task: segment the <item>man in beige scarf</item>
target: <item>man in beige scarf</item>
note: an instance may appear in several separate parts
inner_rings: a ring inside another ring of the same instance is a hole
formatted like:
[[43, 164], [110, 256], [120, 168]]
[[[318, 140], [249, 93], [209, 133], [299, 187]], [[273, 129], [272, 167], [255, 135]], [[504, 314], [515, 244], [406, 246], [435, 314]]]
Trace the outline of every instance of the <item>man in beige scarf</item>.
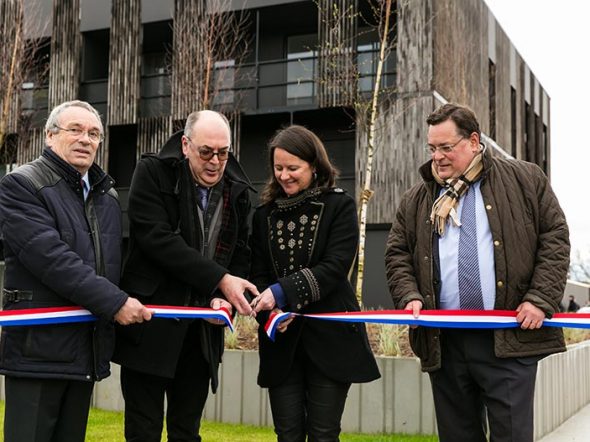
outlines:
[[518, 160], [495, 157], [482, 145], [479, 124], [474, 113], [464, 105], [448, 104], [436, 110], [426, 119], [429, 125], [427, 150], [432, 159], [420, 168], [423, 181], [406, 192], [397, 210], [386, 248], [386, 267], [389, 288], [397, 308], [412, 310], [417, 317], [422, 309], [470, 310], [516, 310], [520, 328], [495, 330], [414, 328], [410, 331], [412, 348], [421, 361], [423, 370], [430, 372], [440, 440], [456, 442], [485, 442], [487, 423], [492, 441], [533, 442], [533, 400], [537, 362], [544, 356], [565, 349], [562, 330], [542, 326], [543, 320], [558, 311], [565, 284], [569, 261], [568, 230], [564, 215], [544, 173], [538, 166]]

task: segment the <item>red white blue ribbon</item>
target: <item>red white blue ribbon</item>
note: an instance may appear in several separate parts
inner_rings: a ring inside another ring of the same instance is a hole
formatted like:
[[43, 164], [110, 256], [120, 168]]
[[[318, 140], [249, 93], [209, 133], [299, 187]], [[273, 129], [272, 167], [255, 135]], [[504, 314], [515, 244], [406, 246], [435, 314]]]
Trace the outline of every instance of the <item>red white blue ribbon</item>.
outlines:
[[[418, 318], [413, 317], [412, 311], [406, 310], [377, 310], [375, 311], [327, 313], [317, 314], [301, 314], [286, 312], [278, 314], [271, 314], [265, 326], [266, 335], [274, 341], [277, 328], [279, 324], [291, 316], [299, 316], [316, 319], [334, 321], [410, 325], [445, 328], [477, 328], [482, 329], [515, 328], [520, 326], [516, 319], [517, 311], [497, 310], [422, 310]], [[578, 328], [590, 328], [590, 314], [560, 313], [543, 321], [543, 326]]]
[[[98, 319], [88, 310], [78, 307], [73, 306], [71, 307], [55, 307], [0, 311], [0, 326], [16, 326], [43, 325], [63, 323], [86, 322], [90, 322]], [[217, 310], [209, 308], [146, 305], [146, 307], [153, 312], [153, 317], [158, 318], [195, 319], [215, 319], [220, 320], [233, 331], [233, 328], [231, 316], [227, 310], [223, 308]]]

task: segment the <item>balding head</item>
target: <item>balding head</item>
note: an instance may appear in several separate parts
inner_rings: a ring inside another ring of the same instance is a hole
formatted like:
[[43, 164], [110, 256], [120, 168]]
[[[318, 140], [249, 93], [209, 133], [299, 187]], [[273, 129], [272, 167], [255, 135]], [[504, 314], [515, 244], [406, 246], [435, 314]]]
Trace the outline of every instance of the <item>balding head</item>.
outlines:
[[221, 125], [226, 128], [228, 136], [231, 141], [231, 131], [229, 122], [225, 116], [218, 112], [210, 110], [203, 110], [191, 113], [187, 118], [184, 130], [184, 135], [188, 137], [192, 137], [193, 130], [206, 125]]
[[222, 179], [227, 161], [227, 153], [231, 147], [231, 132], [227, 118], [218, 112], [207, 110], [192, 113], [188, 118], [182, 140], [182, 150], [188, 160], [193, 177], [198, 184], [204, 187], [212, 187]]

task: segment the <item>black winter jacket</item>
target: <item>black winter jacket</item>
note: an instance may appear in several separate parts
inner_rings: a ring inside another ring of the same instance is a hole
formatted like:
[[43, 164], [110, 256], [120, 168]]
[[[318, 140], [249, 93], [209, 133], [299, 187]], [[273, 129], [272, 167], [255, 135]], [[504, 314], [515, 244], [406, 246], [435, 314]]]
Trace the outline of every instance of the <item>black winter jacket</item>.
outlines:
[[4, 286], [11, 294], [4, 297], [4, 310], [80, 305], [99, 317], [99, 322], [40, 326], [16, 326], [3, 328], [0, 343], [0, 374], [22, 377], [92, 380], [99, 380], [109, 375], [109, 362], [114, 344], [114, 333], [112, 319], [127, 299], [127, 295], [117, 287], [121, 263], [121, 211], [113, 186], [114, 182], [94, 163], [89, 172], [91, 187], [87, 200], [84, 200], [78, 172], [49, 149], [45, 149], [40, 158], [15, 170], [0, 181], [0, 228], [3, 240], [6, 267]]
[[[147, 155], [138, 163], [132, 181], [129, 198], [130, 243], [121, 283], [121, 287], [144, 303], [152, 305], [200, 306], [208, 307], [212, 297], [224, 297], [215, 287], [226, 273], [246, 278], [249, 268], [248, 226], [247, 219], [250, 210], [249, 181], [234, 157], [230, 155], [224, 174], [224, 185], [229, 191], [214, 260], [204, 257], [201, 252], [199, 218], [196, 213], [195, 184], [181, 149], [181, 132], [177, 132], [169, 140], [158, 155]], [[124, 327], [117, 327], [117, 342], [113, 361], [133, 370], [170, 378], [174, 376], [183, 342], [191, 321], [156, 318], [148, 322]], [[199, 321], [199, 332], [205, 359], [209, 362], [212, 390], [216, 389], [218, 368], [223, 351], [223, 327]]]

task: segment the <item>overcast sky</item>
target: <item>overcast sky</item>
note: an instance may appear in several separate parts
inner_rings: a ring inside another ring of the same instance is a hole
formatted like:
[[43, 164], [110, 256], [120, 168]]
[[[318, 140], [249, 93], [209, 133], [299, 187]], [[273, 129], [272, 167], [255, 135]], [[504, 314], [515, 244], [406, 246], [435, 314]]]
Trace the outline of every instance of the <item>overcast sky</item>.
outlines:
[[590, 184], [590, 170], [587, 153], [590, 149], [590, 114], [588, 110], [590, 103], [590, 59], [588, 49], [590, 41], [590, 1], [566, 0], [559, 2], [552, 0], [485, 0], [495, 17], [551, 98], [551, 138], [552, 184], [568, 220], [572, 247], [590, 257]]

